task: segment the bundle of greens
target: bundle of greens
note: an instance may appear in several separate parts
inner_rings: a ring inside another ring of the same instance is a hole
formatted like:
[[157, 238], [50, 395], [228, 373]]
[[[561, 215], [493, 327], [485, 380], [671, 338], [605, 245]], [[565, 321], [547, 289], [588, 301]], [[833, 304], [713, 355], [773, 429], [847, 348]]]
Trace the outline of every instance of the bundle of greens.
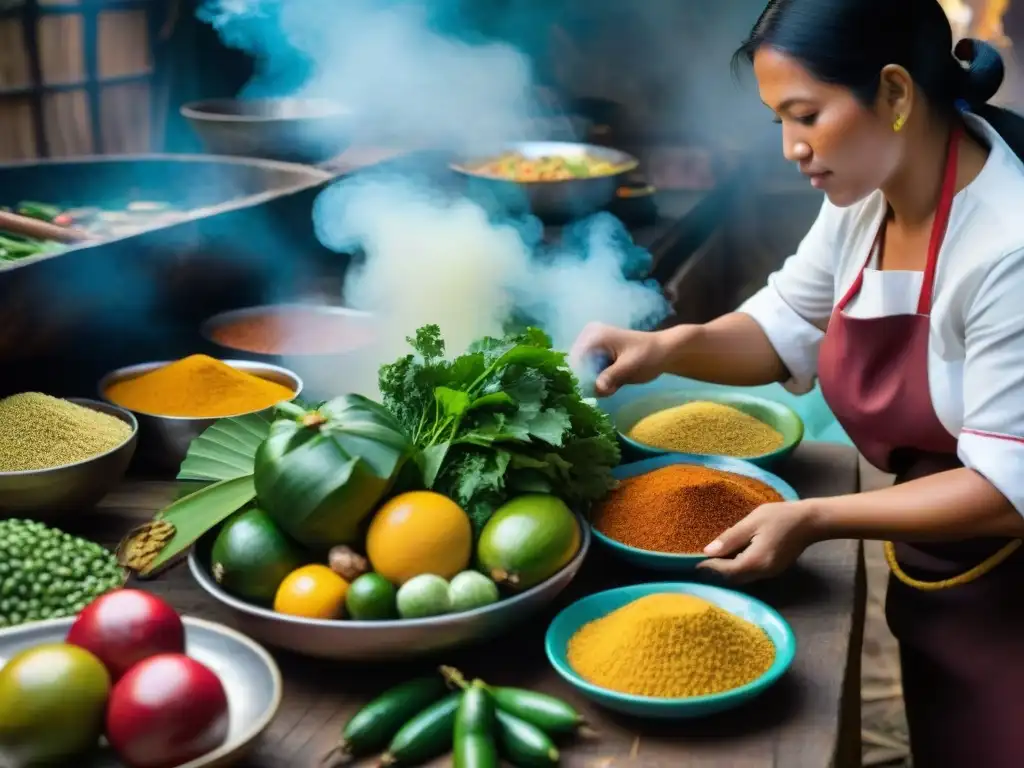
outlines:
[[497, 507], [512, 496], [525, 493], [556, 494], [578, 510], [603, 497], [614, 484], [611, 471], [621, 458], [615, 432], [607, 416], [581, 397], [577, 380], [567, 365], [565, 354], [552, 349], [549, 337], [535, 328], [500, 339], [485, 338], [475, 342], [465, 354], [448, 360], [438, 325], [428, 325], [418, 330], [414, 339], [408, 339], [414, 352], [380, 369], [379, 386], [384, 404], [407, 430], [419, 451], [418, 462], [425, 486], [454, 499], [467, 511], [478, 531]]

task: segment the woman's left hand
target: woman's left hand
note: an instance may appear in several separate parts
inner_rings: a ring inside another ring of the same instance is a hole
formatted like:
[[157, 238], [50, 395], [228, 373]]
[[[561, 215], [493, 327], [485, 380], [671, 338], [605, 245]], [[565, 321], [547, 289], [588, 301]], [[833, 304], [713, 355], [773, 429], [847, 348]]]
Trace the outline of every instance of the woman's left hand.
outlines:
[[811, 506], [805, 501], [764, 504], [757, 508], [705, 548], [704, 553], [711, 558], [699, 564], [699, 568], [715, 571], [731, 580], [740, 583], [777, 575], [792, 565], [807, 547], [818, 540]]

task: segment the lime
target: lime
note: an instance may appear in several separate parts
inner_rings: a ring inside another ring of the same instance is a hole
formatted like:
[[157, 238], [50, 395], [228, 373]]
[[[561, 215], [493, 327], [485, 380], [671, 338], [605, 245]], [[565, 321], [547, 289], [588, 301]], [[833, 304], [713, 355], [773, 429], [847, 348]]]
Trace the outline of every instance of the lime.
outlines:
[[581, 542], [581, 534], [576, 517], [561, 499], [549, 495], [529, 494], [511, 500], [496, 511], [485, 525], [479, 537], [477, 548], [478, 568], [498, 583], [516, 590], [525, 590], [546, 580], [566, 566], [578, 552]]
[[500, 599], [498, 588], [492, 580], [477, 571], [464, 571], [453, 578], [449, 586], [449, 595], [452, 612], [468, 611], [495, 603]]
[[423, 618], [448, 613], [451, 609], [449, 594], [449, 585], [447, 581], [439, 576], [432, 574], [423, 574], [408, 580], [397, 592], [397, 604], [399, 615], [405, 619]]
[[396, 589], [388, 580], [376, 573], [366, 573], [355, 579], [351, 584], [346, 597], [346, 607], [349, 617], [356, 620], [365, 620], [369, 621], [393, 619], [397, 617], [396, 604]]
[[73, 762], [96, 747], [103, 729], [105, 710], [111, 683], [107, 670], [99, 659], [85, 649], [61, 643], [38, 646], [18, 653], [0, 670], [0, 765], [28, 765]]
[[263, 604], [270, 604], [284, 578], [307, 561], [297, 545], [290, 540], [267, 513], [259, 509], [251, 509], [235, 515], [224, 524], [215, 540], [211, 553], [211, 572], [215, 580], [228, 592], [247, 601]]

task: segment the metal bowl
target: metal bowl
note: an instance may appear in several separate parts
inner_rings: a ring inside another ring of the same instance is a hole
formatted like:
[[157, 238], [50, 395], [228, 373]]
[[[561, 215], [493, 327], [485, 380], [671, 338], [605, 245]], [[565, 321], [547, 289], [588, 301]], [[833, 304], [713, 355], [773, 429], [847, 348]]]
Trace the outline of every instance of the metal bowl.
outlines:
[[0, 472], [0, 517], [22, 516], [46, 520], [92, 507], [121, 481], [135, 452], [139, 424], [131, 412], [107, 403], [78, 398], [67, 398], [69, 402], [113, 416], [123, 421], [131, 427], [131, 436], [118, 446], [102, 454], [74, 463], [47, 469]]
[[[326, 400], [345, 392], [375, 391], [379, 361], [373, 349], [373, 314], [340, 306], [293, 303], [281, 304], [256, 306], [222, 312], [209, 318], [200, 325], [200, 332], [204, 339], [236, 358], [242, 357], [277, 365], [285, 362], [304, 380], [308, 399], [313, 401]], [[352, 319], [354, 326], [366, 331], [366, 338], [344, 351], [322, 353], [276, 354], [256, 352], [227, 345], [216, 338], [217, 330], [221, 327], [252, 318], [294, 309]], [[367, 381], [359, 380], [360, 376], [368, 377]]]
[[465, 612], [422, 619], [379, 621], [329, 620], [306, 619], [284, 615], [237, 599], [221, 589], [209, 574], [209, 556], [217, 532], [207, 533], [193, 548], [188, 560], [190, 571], [199, 586], [227, 608], [239, 630], [260, 642], [308, 656], [335, 660], [372, 662], [407, 659], [445, 651], [495, 637], [522, 623], [554, 600], [573, 580], [583, 563], [591, 544], [590, 527], [580, 517], [581, 545], [576, 555], [563, 569], [541, 584], [489, 606]]
[[337, 155], [349, 145], [352, 124], [351, 113], [343, 107], [327, 100], [286, 98], [253, 100], [223, 99], [205, 100], [184, 105], [180, 112], [200, 137], [208, 151], [214, 154], [255, 157], [309, 164], [317, 164]]
[[[238, 763], [254, 747], [259, 736], [269, 727], [281, 704], [283, 693], [281, 674], [273, 658], [261, 647], [242, 635], [220, 624], [186, 616], [183, 620], [186, 633], [186, 648], [189, 656], [206, 665], [220, 678], [228, 698], [229, 714], [229, 728], [226, 741], [219, 748], [178, 767], [183, 768], [221, 768]], [[70, 617], [28, 624], [0, 631], [0, 668], [16, 653], [42, 644], [63, 642], [75, 618]], [[124, 765], [106, 748], [102, 748], [94, 757], [78, 761], [79, 768], [120, 768]]]
[[469, 159], [451, 165], [452, 169], [469, 180], [471, 192], [475, 189], [498, 198], [500, 202], [514, 208], [526, 204], [534, 214], [543, 219], [558, 220], [582, 217], [606, 208], [615, 200], [617, 191], [627, 175], [636, 169], [640, 163], [635, 157], [619, 150], [590, 144], [570, 142], [524, 142], [509, 145], [503, 149], [507, 152], [516, 152], [528, 158], [559, 156], [571, 159], [589, 156], [609, 161], [621, 169], [616, 174], [567, 180], [523, 182], [508, 180], [480, 174], [471, 169], [474, 164], [485, 162], [490, 158]]
[[[214, 423], [218, 418], [197, 418], [166, 416], [132, 411], [139, 427], [139, 456], [150, 468], [177, 471], [185, 457], [191, 441]], [[292, 389], [297, 397], [303, 390], [303, 383], [299, 376], [286, 368], [261, 362], [242, 360], [224, 360], [223, 362], [239, 370], [282, 385]], [[169, 364], [174, 361], [157, 361], [119, 368], [105, 375], [98, 384], [99, 395], [107, 402], [111, 402], [106, 395], [108, 388], [116, 382], [134, 378]], [[231, 414], [237, 416], [248, 414]]]

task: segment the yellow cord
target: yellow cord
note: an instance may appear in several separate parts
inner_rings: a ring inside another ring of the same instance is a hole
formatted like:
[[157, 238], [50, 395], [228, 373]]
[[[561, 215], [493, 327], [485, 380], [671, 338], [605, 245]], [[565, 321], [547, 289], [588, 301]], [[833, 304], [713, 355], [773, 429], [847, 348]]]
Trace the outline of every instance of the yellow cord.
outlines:
[[924, 581], [912, 578], [904, 571], [897, 561], [895, 551], [895, 545], [891, 542], [885, 542], [884, 547], [885, 556], [890, 569], [897, 579], [907, 586], [924, 591], [936, 591], [969, 583], [987, 574], [1003, 562], [1019, 548], [1024, 541], [1018, 539], [1010, 542], [978, 565], [957, 576], [938, 581]]

